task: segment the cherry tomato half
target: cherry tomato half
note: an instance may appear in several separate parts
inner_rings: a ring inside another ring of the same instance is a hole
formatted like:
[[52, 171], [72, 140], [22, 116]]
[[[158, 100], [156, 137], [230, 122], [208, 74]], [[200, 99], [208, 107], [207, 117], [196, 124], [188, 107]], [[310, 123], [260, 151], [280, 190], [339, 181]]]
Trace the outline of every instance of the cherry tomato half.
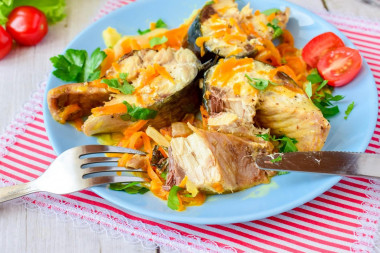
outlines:
[[12, 47], [12, 39], [10, 35], [6, 32], [4, 28], [0, 25], [0, 59], [4, 58], [10, 51]]
[[346, 47], [340, 47], [330, 52], [320, 59], [318, 63], [317, 68], [319, 72], [325, 80], [328, 80], [328, 84], [332, 86], [342, 86], [348, 83], [359, 73], [362, 63], [362, 59], [358, 51], [354, 49]]
[[339, 47], [343, 47], [344, 45], [343, 41], [336, 35], [334, 33], [330, 32], [326, 32], [315, 37], [307, 43], [303, 49], [302, 54], [302, 56], [304, 60], [309, 66], [314, 68], [317, 66], [319, 59], [325, 55], [330, 51], [335, 49]]
[[8, 17], [8, 21], [6, 24], [6, 28], [15, 41], [21, 45], [31, 46], [36, 44], [42, 40], [48, 31], [48, 26], [46, 17], [43, 12], [34, 7], [30, 6], [21, 6], [16, 8], [10, 13]]

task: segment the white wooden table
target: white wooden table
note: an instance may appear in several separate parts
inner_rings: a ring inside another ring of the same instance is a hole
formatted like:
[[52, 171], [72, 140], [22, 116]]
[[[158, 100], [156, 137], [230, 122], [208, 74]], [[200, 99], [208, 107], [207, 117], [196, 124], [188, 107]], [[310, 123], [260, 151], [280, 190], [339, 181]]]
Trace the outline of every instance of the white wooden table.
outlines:
[[[34, 47], [23, 47], [15, 46], [9, 55], [0, 62], [0, 129], [6, 127], [15, 114], [28, 99], [32, 92], [36, 90], [37, 84], [42, 80], [52, 68], [49, 58], [62, 52], [68, 43], [83, 29], [91, 22], [101, 6], [107, 1], [105, 0], [91, 0], [83, 1], [67, 0], [67, 16], [62, 22], [49, 27], [49, 33], [41, 43]], [[33, 211], [27, 210], [23, 206], [5, 205], [0, 205], [0, 240], [1, 252], [26, 252], [30, 253], [37, 252], [69, 252], [73, 253], [80, 252], [153, 252], [157, 250], [145, 249], [139, 244], [132, 245], [120, 239], [110, 239], [104, 234], [97, 234], [88, 228], [76, 228], [70, 223], [63, 223], [52, 217], [47, 217]], [[325, 0], [330, 11], [380, 21], [380, 8], [364, 4], [362, 0]], [[321, 1], [315, 0], [289, 0], [317, 12], [325, 9]]]

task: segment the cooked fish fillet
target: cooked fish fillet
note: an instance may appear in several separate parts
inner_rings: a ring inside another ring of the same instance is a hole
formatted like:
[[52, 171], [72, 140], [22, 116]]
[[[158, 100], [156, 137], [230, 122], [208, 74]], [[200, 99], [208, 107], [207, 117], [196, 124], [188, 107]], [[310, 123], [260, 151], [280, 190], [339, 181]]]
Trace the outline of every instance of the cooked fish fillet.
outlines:
[[[328, 121], [324, 118], [321, 112], [307, 96], [303, 90], [295, 84], [293, 80], [282, 72], [278, 72], [272, 77], [274, 68], [267, 64], [248, 58], [237, 59], [235, 58], [230, 58], [225, 60], [221, 60], [205, 74], [204, 85], [204, 103], [211, 116], [218, 113], [223, 112], [233, 113], [246, 122], [270, 129], [271, 134], [280, 135], [285, 135], [289, 137], [294, 138], [299, 142], [296, 145], [299, 151], [316, 151], [322, 149], [330, 128]], [[254, 83], [268, 81], [267, 88], [260, 90], [256, 89], [253, 85]]]
[[248, 139], [239, 137], [232, 135], [192, 128], [195, 132], [186, 138], [183, 137], [173, 138], [170, 144], [169, 155], [169, 172], [167, 181], [168, 185], [179, 184], [185, 176], [200, 190], [212, 193], [224, 193], [237, 191], [259, 184], [269, 182], [268, 174], [264, 171], [259, 170], [254, 162], [255, 157], [260, 154], [269, 154], [272, 150], [272, 145], [267, 142], [254, 142]]
[[[48, 106], [51, 114], [54, 119], [60, 123], [64, 123], [68, 121], [74, 120], [81, 117], [90, 115], [92, 108], [102, 105], [104, 102], [109, 100], [111, 92], [104, 88], [94, 87], [89, 83], [74, 83], [60, 86], [49, 90], [47, 97]], [[76, 105], [76, 110], [70, 113], [66, 114], [63, 113], [65, 108], [70, 105]]]
[[[155, 118], [150, 120], [149, 124], [157, 128], [169, 125], [173, 122], [181, 120], [186, 113], [192, 113], [199, 109], [200, 102], [196, 79], [199, 70], [201, 66], [199, 61], [193, 53], [188, 49], [183, 49], [175, 50], [170, 48], [166, 48], [158, 51], [150, 49], [136, 51], [123, 57], [118, 64], [119, 69], [111, 68], [106, 75], [116, 75], [117, 70], [122, 73], [128, 73], [128, 80], [134, 87], [136, 91], [131, 94], [113, 94], [112, 99], [104, 104], [104, 106], [119, 104], [125, 101], [132, 105], [156, 110], [158, 113]], [[95, 115], [91, 115], [84, 123], [82, 130], [87, 135], [93, 135], [98, 133], [113, 132], [120, 132], [132, 123], [129, 121], [124, 121], [120, 118], [121, 114], [114, 114], [107, 117]], [[163, 68], [166, 73], [157, 73], [157, 69], [162, 72]]]

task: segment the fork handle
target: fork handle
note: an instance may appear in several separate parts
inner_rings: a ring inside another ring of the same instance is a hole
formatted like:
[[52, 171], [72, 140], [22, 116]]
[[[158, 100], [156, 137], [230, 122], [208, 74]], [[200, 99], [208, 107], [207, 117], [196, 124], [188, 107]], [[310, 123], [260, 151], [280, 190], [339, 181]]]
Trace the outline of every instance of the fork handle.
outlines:
[[33, 193], [41, 191], [36, 185], [35, 181], [32, 181], [27, 183], [10, 186], [0, 188], [0, 203], [7, 201], [24, 196]]

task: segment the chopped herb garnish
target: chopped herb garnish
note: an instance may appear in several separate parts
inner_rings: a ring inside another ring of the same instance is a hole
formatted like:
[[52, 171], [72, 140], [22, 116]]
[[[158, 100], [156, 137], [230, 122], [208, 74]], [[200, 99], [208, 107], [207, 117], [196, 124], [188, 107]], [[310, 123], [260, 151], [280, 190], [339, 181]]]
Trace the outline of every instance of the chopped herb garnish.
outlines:
[[167, 175], [167, 171], [165, 171], [160, 174], [161, 178], [165, 179], [166, 181]]
[[305, 92], [309, 98], [310, 99], [313, 94], [312, 87], [312, 83], [309, 81], [306, 86], [305, 91]]
[[280, 155], [275, 158], [271, 160], [270, 161], [270, 162], [274, 163], [278, 162], [282, 160], [282, 156]]
[[[167, 25], [162, 19], [158, 19], [155, 24], [155, 28], [166, 28], [167, 26]], [[138, 31], [137, 31], [139, 35], [143, 35], [150, 32], [152, 30], [148, 28], [149, 29], [143, 30], [138, 29]]]
[[155, 27], [158, 28], [166, 28], [167, 26], [167, 25], [162, 19], [158, 19], [156, 23], [155, 22]]
[[143, 35], [150, 32], [151, 31], [149, 28], [145, 30], [142, 30], [138, 29], [138, 31], [137, 31], [139, 35]]
[[287, 137], [288, 136], [283, 136], [279, 137], [271, 136], [268, 134], [258, 134], [255, 136], [263, 138], [266, 141], [276, 141], [280, 142], [279, 146], [278, 147], [280, 152], [283, 153], [294, 152], [298, 151], [297, 147], [294, 145], [298, 142], [296, 139]]
[[281, 11], [280, 9], [276, 8], [270, 8], [272, 9], [268, 9], [266, 10], [261, 12], [261, 13], [266, 15], [268, 16], [272, 14], [272, 13], [276, 13]]
[[213, 2], [215, 1], [209, 1], [205, 3], [205, 6], [207, 6], [215, 3]]
[[64, 81], [72, 81], [81, 82], [92, 81], [100, 77], [100, 65], [107, 56], [105, 52], [97, 48], [93, 52], [89, 58], [87, 51], [83, 50], [68, 49], [64, 55], [60, 55], [49, 58], [56, 70], [53, 71], [53, 73], [56, 77]]
[[283, 34], [283, 30], [278, 26], [279, 20], [275, 18], [276, 19], [273, 19], [272, 23], [268, 23], [267, 25], [268, 27], [272, 27], [274, 31], [273, 38], [276, 38], [282, 35]]
[[276, 85], [278, 85], [277, 84], [271, 81], [266, 79], [256, 78], [252, 78], [245, 74], [245, 76], [248, 80], [249, 85], [250, 85], [254, 88], [258, 89], [259, 90], [265, 90], [268, 86], [269, 84]]
[[175, 184], [170, 190], [169, 192], [167, 206], [173, 210], [178, 210], [179, 208], [180, 203], [178, 198], [177, 194], [179, 190], [181, 190], [183, 189], [177, 186]]
[[320, 76], [320, 75], [317, 69], [312, 69], [310, 73], [307, 77], [307, 80], [311, 82], [312, 84], [319, 83], [325, 80]]
[[121, 191], [125, 191], [126, 193], [133, 194], [143, 194], [149, 191], [149, 189], [145, 187], [137, 185], [140, 183], [138, 182], [133, 182], [131, 183], [116, 183], [110, 184], [109, 188], [112, 190]]
[[320, 91], [328, 82], [327, 80], [323, 80], [322, 82], [316, 90], [316, 91]]
[[289, 172], [287, 171], [279, 171], [278, 170], [277, 175], [282, 175], [289, 174]]
[[345, 115], [344, 119], [348, 120], [347, 119], [349, 115], [352, 111], [354, 107], [354, 102], [350, 103], [352, 104], [349, 104], [345, 112], [346, 117]]
[[334, 116], [335, 115], [339, 113], [340, 111], [338, 106], [333, 104], [332, 102], [336, 102], [341, 100], [345, 97], [340, 95], [333, 96], [329, 93], [324, 92], [323, 94], [315, 94], [315, 98], [312, 100], [315, 105], [320, 109], [322, 113], [325, 118]]
[[154, 37], [149, 40], [149, 44], [152, 49], [154, 46], [163, 44], [168, 41], [168, 38], [165, 36], [161, 37], [162, 38], [158, 37]]
[[130, 121], [143, 120], [152, 119], [156, 117], [157, 113], [157, 111], [146, 108], [139, 107], [134, 105], [132, 105], [125, 101], [123, 101], [123, 104], [126, 105], [127, 109], [127, 113], [122, 115], [121, 114], [121, 119], [124, 120], [132, 120]]
[[120, 72], [119, 77], [121, 80], [121, 82], [118, 78], [108, 79], [102, 79], [101, 83], [103, 83], [107, 84], [111, 88], [119, 90], [121, 93], [126, 94], [131, 94], [133, 93], [135, 89], [133, 85], [132, 85], [126, 80], [128, 76], [128, 73], [121, 73]]

